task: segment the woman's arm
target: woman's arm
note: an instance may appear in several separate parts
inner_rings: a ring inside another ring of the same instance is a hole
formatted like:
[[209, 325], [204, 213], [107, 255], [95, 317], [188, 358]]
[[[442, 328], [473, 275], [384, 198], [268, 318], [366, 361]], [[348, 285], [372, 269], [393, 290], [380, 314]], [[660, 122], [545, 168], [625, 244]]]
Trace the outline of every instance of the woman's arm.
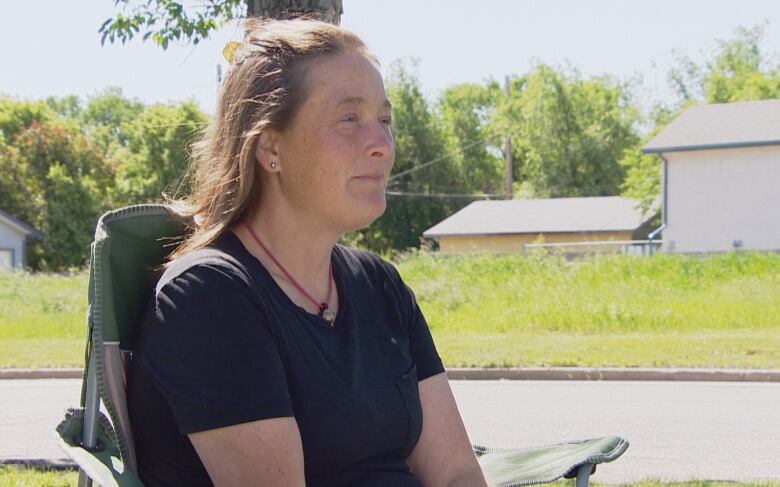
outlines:
[[419, 382], [419, 390], [423, 413], [423, 427], [421, 436], [415, 448], [407, 461], [414, 475], [427, 487], [486, 486], [486, 481], [474, 454], [445, 374], [441, 373]]
[[255, 421], [195, 433], [188, 435], [215, 486], [305, 486], [303, 451], [300, 433], [295, 419], [291, 417], [282, 417]]

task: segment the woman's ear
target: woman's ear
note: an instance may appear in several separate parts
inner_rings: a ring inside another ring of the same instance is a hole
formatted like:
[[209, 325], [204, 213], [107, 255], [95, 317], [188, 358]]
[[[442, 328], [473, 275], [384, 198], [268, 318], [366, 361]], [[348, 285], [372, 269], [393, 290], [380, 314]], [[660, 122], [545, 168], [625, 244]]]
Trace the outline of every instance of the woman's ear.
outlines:
[[270, 131], [266, 131], [259, 136], [255, 153], [258, 164], [265, 170], [269, 172], [278, 172], [280, 167], [274, 134]]

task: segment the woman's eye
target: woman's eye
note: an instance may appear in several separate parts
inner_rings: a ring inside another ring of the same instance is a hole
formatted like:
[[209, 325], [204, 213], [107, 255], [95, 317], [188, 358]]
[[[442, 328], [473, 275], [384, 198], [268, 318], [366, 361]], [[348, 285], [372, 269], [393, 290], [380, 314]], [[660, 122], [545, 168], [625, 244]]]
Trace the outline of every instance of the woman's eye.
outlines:
[[392, 118], [390, 117], [385, 117], [380, 119], [381, 123], [385, 124], [386, 125], [392, 125]]
[[353, 114], [343, 116], [341, 121], [348, 122], [353, 122], [357, 121], [357, 116]]

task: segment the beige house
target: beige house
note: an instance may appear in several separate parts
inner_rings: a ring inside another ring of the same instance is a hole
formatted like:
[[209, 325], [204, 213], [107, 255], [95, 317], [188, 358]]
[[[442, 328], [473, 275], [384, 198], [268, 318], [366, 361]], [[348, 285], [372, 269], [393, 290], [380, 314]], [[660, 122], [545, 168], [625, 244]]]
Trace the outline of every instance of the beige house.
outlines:
[[659, 154], [664, 161], [663, 234], [663, 249], [667, 251], [699, 253], [737, 249], [780, 250], [780, 100], [761, 101], [695, 106], [686, 110], [643, 148], [643, 152]]
[[[438, 240], [440, 252], [446, 254], [458, 254], [480, 252], [514, 253], [526, 250], [526, 244], [543, 243], [577, 243], [563, 248], [568, 253], [621, 250], [626, 242], [646, 237], [648, 228], [635, 200], [622, 197], [589, 197], [585, 198], [555, 198], [551, 199], [476, 201], [424, 232], [422, 236]], [[582, 245], [581, 242], [598, 242], [615, 241], [613, 245]]]

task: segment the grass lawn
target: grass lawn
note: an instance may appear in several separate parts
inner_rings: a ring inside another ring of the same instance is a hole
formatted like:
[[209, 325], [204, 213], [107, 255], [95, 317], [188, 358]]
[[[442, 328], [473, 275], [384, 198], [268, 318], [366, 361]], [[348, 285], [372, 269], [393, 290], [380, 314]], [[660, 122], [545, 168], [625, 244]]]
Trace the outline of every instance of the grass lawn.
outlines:
[[12, 466], [0, 466], [0, 487], [35, 487], [39, 486], [54, 487], [65, 487], [76, 486], [78, 481], [78, 473], [74, 470], [43, 470], [23, 468]]
[[408, 256], [400, 261], [399, 270], [415, 293], [428, 321], [442, 357], [448, 366], [544, 366], [719, 367], [780, 368], [780, 255], [769, 253], [727, 253], [700, 258], [663, 254], [648, 258], [615, 255], [592, 257], [571, 262], [557, 256], [533, 255], [448, 257], [422, 254]]
[[0, 367], [79, 367], [84, 365], [84, 346], [86, 334], [86, 321], [88, 272], [74, 274], [0, 274]]
[[[49, 471], [0, 466], [0, 487], [31, 487], [35, 486], [62, 487], [77, 485], [78, 476], [75, 471]], [[699, 481], [671, 483], [650, 480], [642, 482], [627, 484], [619, 484], [634, 487], [780, 487], [780, 482], [752, 482], [748, 483]], [[574, 479], [560, 481], [546, 485], [553, 487], [574, 487]], [[596, 487], [607, 486], [593, 481], [590, 485]]]
[[[579, 366], [780, 368], [780, 254], [742, 252], [712, 255], [702, 258], [663, 254], [648, 258], [615, 255], [594, 257], [569, 262], [555, 255], [532, 255], [447, 257], [422, 253], [405, 255], [398, 263], [400, 273], [415, 292], [446, 366]], [[0, 367], [36, 367], [83, 366], [87, 272], [69, 275], [0, 274]]]

